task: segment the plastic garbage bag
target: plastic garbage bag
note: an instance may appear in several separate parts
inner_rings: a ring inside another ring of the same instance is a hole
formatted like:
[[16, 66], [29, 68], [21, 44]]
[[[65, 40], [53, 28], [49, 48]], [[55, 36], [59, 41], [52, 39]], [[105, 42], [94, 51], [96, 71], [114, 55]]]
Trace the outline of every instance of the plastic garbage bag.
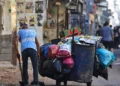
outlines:
[[55, 58], [58, 52], [59, 48], [59, 46], [57, 45], [51, 45], [48, 49], [48, 54], [49, 58]]
[[63, 60], [63, 64], [68, 68], [72, 69], [74, 66], [74, 62], [72, 57], [70, 56], [71, 57], [66, 58]]
[[65, 50], [69, 52], [71, 55], [71, 44], [62, 44], [61, 46], [60, 44], [60, 49], [58, 50]]
[[57, 73], [61, 73], [62, 71], [62, 64], [60, 60], [56, 59], [52, 59], [50, 60], [46, 60], [43, 65], [43, 68], [47, 70], [46, 71], [52, 72], [56, 74]]
[[98, 56], [100, 62], [102, 66], [106, 68], [107, 67], [108, 67], [115, 61], [115, 57], [113, 53], [112, 52], [107, 50], [103, 48], [98, 48], [100, 49], [97, 49], [96, 53]]
[[58, 58], [66, 58], [70, 56], [70, 53], [66, 50], [59, 50], [57, 55], [55, 56]]
[[40, 49], [41, 52], [45, 58], [48, 58], [48, 47], [52, 45], [53, 44], [45, 44], [41, 46]]

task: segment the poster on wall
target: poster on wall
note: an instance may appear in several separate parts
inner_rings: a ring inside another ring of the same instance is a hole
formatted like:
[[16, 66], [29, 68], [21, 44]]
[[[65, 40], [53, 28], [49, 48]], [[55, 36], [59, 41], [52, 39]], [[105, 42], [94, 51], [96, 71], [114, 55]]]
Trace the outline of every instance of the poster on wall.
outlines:
[[27, 13], [32, 13], [33, 11], [33, 6], [34, 8], [33, 3], [34, 2], [26, 2], [25, 11]]
[[17, 13], [19, 14], [22, 13], [20, 14], [24, 13], [24, 2], [17, 2]]
[[42, 26], [41, 19], [42, 21], [43, 17], [41, 14], [38, 14], [37, 17], [37, 24], [38, 26]]
[[36, 15], [30, 15], [29, 18], [29, 26], [35, 26], [36, 22]]
[[56, 23], [55, 19], [49, 19], [48, 22], [48, 27], [51, 28], [55, 28], [56, 27]]
[[43, 13], [43, 5], [44, 5], [43, 1], [36, 1], [35, 4], [35, 12], [38, 13]]
[[80, 20], [79, 13], [77, 12], [72, 12], [70, 18], [71, 29], [72, 28], [73, 28], [77, 26], [80, 26]]
[[25, 15], [25, 17], [21, 17], [17, 20], [19, 21], [19, 26], [24, 25], [22, 24], [27, 24], [27, 20], [28, 21], [26, 17]]

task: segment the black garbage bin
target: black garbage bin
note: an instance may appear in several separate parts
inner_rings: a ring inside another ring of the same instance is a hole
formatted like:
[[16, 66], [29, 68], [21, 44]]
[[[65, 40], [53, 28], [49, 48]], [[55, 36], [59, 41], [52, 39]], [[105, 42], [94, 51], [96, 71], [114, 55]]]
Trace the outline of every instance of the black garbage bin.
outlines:
[[74, 44], [74, 53], [73, 57], [74, 55], [74, 60], [75, 64], [73, 69], [72, 70], [71, 74], [70, 75], [70, 80], [73, 81], [79, 82], [82, 83], [87, 83], [92, 82], [93, 69], [94, 61], [95, 50], [95, 46], [93, 45], [86, 45]]
[[59, 39], [52, 39], [51, 42], [53, 44], [57, 44], [62, 40], [58, 38]]

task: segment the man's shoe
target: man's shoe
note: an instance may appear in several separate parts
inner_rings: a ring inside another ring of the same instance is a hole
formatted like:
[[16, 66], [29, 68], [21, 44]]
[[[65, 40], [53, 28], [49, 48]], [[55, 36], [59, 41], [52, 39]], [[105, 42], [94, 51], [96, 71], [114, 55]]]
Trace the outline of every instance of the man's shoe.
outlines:
[[38, 81], [32, 81], [31, 84], [33, 86], [40, 86]]

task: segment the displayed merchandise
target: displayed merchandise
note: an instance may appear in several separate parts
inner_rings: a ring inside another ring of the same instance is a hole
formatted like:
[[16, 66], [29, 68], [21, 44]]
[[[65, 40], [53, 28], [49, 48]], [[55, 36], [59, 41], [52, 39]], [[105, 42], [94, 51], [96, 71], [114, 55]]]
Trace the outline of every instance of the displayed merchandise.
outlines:
[[97, 49], [96, 53], [98, 57], [101, 64], [101, 66], [102, 64], [104, 68], [105, 66], [105, 68], [110, 66], [115, 60], [115, 58], [114, 54], [110, 51], [107, 50], [103, 48], [99, 48], [101, 49]]

